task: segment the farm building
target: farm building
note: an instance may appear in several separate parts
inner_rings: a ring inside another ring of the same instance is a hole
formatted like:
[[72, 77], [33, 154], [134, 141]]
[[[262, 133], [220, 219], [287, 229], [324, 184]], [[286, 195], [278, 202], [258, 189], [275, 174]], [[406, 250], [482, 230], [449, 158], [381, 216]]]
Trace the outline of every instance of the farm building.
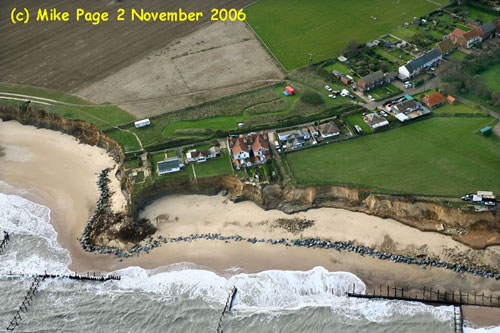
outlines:
[[163, 175], [166, 174], [180, 171], [184, 166], [184, 164], [176, 157], [171, 157], [173, 158], [168, 158], [163, 161], [157, 163], [157, 170], [159, 175]]
[[436, 92], [422, 97], [422, 102], [427, 105], [430, 109], [434, 109], [439, 107], [445, 104], [445, 100], [444, 96], [440, 93]]
[[195, 149], [191, 150], [187, 152], [186, 157], [188, 162], [194, 162], [201, 163], [206, 161], [209, 159], [214, 158], [220, 155], [220, 148], [216, 147], [211, 147], [210, 149], [206, 150], [201, 150], [199, 151]]
[[145, 127], [151, 125], [151, 123], [149, 119], [145, 119], [141, 120], [134, 122], [134, 124], [136, 128], [140, 128]]
[[482, 37], [481, 37], [483, 33], [480, 28], [476, 26], [475, 28], [471, 30], [466, 32], [456, 27], [446, 38], [450, 39], [456, 47], [460, 46], [461, 47], [469, 49], [475, 45], [482, 42]]
[[436, 44], [436, 47], [443, 56], [447, 55], [452, 52], [455, 48], [455, 46], [451, 40], [447, 38], [441, 41]]
[[343, 83], [347, 85], [351, 85], [353, 82], [353, 78], [349, 76], [345, 75], [342, 75], [340, 79], [342, 83]]
[[430, 51], [400, 67], [399, 68], [399, 78], [404, 81], [417, 75], [424, 69], [435, 65], [439, 65], [439, 63], [442, 59], [442, 55], [438, 49], [435, 48]]
[[319, 132], [323, 138], [326, 138], [336, 136], [340, 134], [340, 131], [336, 124], [334, 122], [330, 121], [330, 122], [323, 124], [321, 124], [318, 126]]
[[358, 80], [357, 85], [358, 89], [362, 92], [370, 91], [372, 89], [385, 83], [384, 75], [382, 71], [380, 70], [377, 71], [369, 74], [363, 77]]
[[452, 96], [450, 94], [448, 97], [447, 95], [447, 100], [449, 104], [454, 105], [455, 105], [457, 101], [455, 100], [457, 99]]
[[388, 125], [389, 123], [386, 119], [380, 116], [376, 113], [369, 113], [363, 116], [363, 120], [373, 129], [375, 129]]

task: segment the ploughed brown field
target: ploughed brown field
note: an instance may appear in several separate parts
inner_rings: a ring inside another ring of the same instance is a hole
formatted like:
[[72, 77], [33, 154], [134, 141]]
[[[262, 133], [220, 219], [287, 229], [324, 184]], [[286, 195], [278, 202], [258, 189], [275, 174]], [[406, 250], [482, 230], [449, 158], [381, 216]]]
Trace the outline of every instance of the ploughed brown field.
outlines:
[[[171, 0], [167, 1], [157, 0], [89, 0], [83, 1], [61, 0], [51, 1], [29, 0], [2, 0], [0, 4], [0, 46], [0, 81], [45, 87], [68, 92], [77, 92], [141, 60], [147, 59], [149, 55], [158, 50], [162, 50], [174, 41], [186, 36], [209, 23], [211, 8], [242, 8], [254, 0]], [[125, 8], [128, 16], [131, 8], [153, 11], [178, 11], [180, 6], [185, 11], [203, 11], [203, 18], [198, 22], [131, 22], [129, 18], [121, 22], [116, 21], [117, 8]], [[61, 11], [70, 11], [71, 22], [35, 22], [33, 13], [39, 8], [56, 8]], [[88, 11], [106, 11], [110, 13], [110, 20], [96, 25], [84, 21], [76, 22], [75, 11], [80, 7]], [[141, 90], [149, 90], [153, 88], [147, 84], [130, 88], [125, 87], [126, 81], [109, 89], [122, 91], [117, 98], [129, 101], [128, 95], [141, 97]], [[14, 8], [29, 8], [31, 16], [29, 24], [11, 24], [10, 19], [10, 11]], [[223, 85], [231, 85], [249, 80], [241, 76], [237, 82], [223, 82]], [[213, 60], [205, 57], [204, 67]], [[106, 100], [105, 96], [99, 95], [97, 101]], [[84, 95], [88, 98], [92, 98], [91, 90]], [[95, 92], [99, 92], [99, 86], [93, 86]], [[142, 71], [137, 71], [135, 76], [140, 77]]]

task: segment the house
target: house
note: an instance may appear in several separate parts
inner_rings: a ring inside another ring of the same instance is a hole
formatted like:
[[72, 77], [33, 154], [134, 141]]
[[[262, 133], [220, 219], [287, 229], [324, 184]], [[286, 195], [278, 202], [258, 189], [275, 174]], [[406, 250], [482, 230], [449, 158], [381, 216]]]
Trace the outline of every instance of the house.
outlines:
[[257, 133], [252, 133], [245, 135], [241, 135], [236, 137], [232, 136], [228, 137], [228, 146], [235, 165], [237, 170], [243, 167], [249, 167], [253, 165], [262, 164], [271, 160], [269, 149], [269, 142], [267, 134], [263, 132]]
[[296, 133], [294, 132], [296, 131], [292, 130], [290, 131], [289, 131], [278, 133], [278, 139], [282, 142], [286, 141], [288, 138], [290, 136]]
[[482, 42], [482, 37], [481, 37], [483, 33], [480, 28], [476, 26], [475, 28], [471, 30], [466, 32], [456, 27], [446, 38], [450, 39], [456, 47], [461, 47], [469, 49], [475, 45]]
[[368, 113], [363, 116], [363, 120], [373, 129], [374, 129], [388, 125], [389, 123], [386, 119], [380, 116], [376, 113]]
[[360, 91], [363, 92], [369, 91], [377, 86], [383, 85], [385, 82], [383, 71], [379, 70], [375, 72], [373, 72], [359, 79], [357, 83], [357, 86]]
[[415, 59], [400, 67], [399, 68], [399, 78], [404, 81], [405, 81], [419, 74], [422, 70], [439, 64], [442, 59], [442, 55], [438, 49], [435, 48], [430, 51]]
[[447, 55], [452, 52], [455, 48], [455, 46], [452, 41], [452, 40], [447, 38], [441, 41], [436, 44], [436, 47], [443, 56]]
[[230, 137], [228, 140], [228, 146], [230, 149], [233, 160], [235, 165], [238, 170], [241, 166], [248, 167], [252, 165], [250, 158], [250, 151], [248, 145], [247, 139], [242, 135], [236, 138]]
[[304, 139], [300, 137], [296, 134], [293, 134], [289, 136], [286, 141], [285, 144], [288, 149], [292, 149], [301, 148], [304, 144], [305, 143]]
[[447, 100], [449, 104], [454, 105], [457, 103], [456, 98], [452, 97], [454, 96], [449, 95], [448, 97], [447, 95]]
[[427, 105], [430, 109], [434, 109], [439, 107], [445, 104], [445, 100], [444, 96], [440, 93], [436, 92], [422, 97], [422, 102]]
[[485, 39], [494, 38], [495, 36], [496, 30], [496, 26], [495, 22], [492, 21], [479, 26], [479, 28], [481, 31], [481, 36], [483, 40]]
[[134, 122], [134, 124], [136, 128], [140, 128], [145, 127], [151, 125], [151, 123], [149, 119], [145, 119], [141, 120]]
[[340, 131], [336, 124], [332, 121], [330, 121], [330, 122], [318, 125], [319, 132], [323, 138], [326, 138], [336, 136], [340, 134]]
[[413, 99], [409, 100], [407, 100], [396, 104], [391, 107], [391, 111], [397, 114], [398, 113], [402, 113], [407, 114], [416, 110], [420, 107], [420, 104], [418, 103]]
[[159, 175], [163, 175], [166, 174], [180, 171], [184, 166], [183, 162], [176, 157], [171, 157], [173, 158], [167, 158], [163, 161], [157, 163], [157, 171]]
[[199, 151], [195, 149], [191, 150], [187, 152], [186, 157], [188, 162], [195, 162], [200, 163], [204, 162], [209, 159], [214, 158], [220, 155], [220, 148], [216, 147], [211, 147], [211, 148], [207, 150], [203, 150]]
[[306, 128], [302, 128], [297, 131], [297, 135], [305, 140], [309, 140], [311, 137], [311, 135], [308, 129]]
[[384, 77], [385, 83], [389, 83], [393, 81], [397, 78], [398, 74], [397, 72], [388, 72], [384, 74]]
[[307, 128], [311, 135], [315, 137], [319, 135], [319, 132], [312, 126], [308, 126]]

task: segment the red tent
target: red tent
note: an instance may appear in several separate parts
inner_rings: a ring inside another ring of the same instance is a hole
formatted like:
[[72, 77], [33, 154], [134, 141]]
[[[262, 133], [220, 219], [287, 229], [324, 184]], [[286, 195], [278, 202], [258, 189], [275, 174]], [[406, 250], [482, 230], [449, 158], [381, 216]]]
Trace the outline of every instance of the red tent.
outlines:
[[286, 88], [285, 88], [287, 92], [291, 95], [294, 95], [295, 93], [295, 92], [294, 88], [290, 87], [291, 86], [286, 86]]

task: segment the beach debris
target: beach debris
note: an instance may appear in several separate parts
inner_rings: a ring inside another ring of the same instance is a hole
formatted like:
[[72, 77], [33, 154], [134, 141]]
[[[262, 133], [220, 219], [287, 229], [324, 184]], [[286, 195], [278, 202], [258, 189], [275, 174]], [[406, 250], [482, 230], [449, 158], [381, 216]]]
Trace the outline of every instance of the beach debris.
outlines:
[[305, 218], [300, 218], [295, 218], [290, 219], [284, 218], [280, 218], [275, 221], [273, 226], [281, 228], [287, 231], [295, 234], [313, 226], [315, 222], [314, 220], [310, 220]]

